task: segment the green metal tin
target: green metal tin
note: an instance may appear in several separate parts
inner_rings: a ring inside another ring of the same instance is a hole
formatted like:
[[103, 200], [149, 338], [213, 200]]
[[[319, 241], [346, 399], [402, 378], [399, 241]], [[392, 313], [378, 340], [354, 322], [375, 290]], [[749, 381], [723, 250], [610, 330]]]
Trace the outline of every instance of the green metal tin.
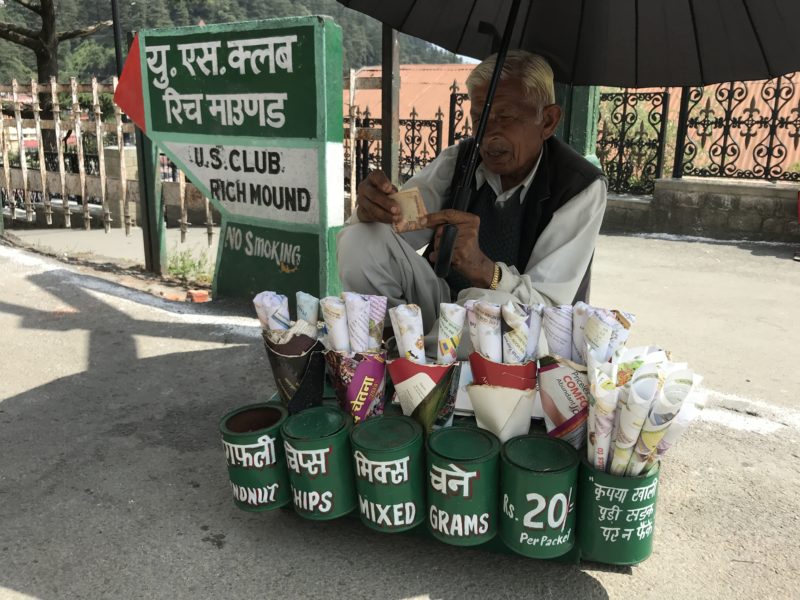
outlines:
[[284, 445], [281, 437], [280, 430], [288, 415], [287, 410], [279, 404], [259, 403], [238, 408], [224, 415], [219, 422], [219, 428], [225, 453], [234, 501], [239, 508], [249, 511], [265, 511], [285, 506], [291, 499], [291, 493], [284, 455]]
[[353, 421], [337, 407], [324, 405], [308, 409], [287, 418], [281, 430], [284, 441], [287, 467], [295, 510], [303, 517], [314, 520], [327, 520], [336, 518], [351, 512], [356, 506], [356, 500], [349, 435]]
[[496, 536], [497, 528], [498, 459], [501, 444], [497, 437], [490, 432], [476, 427], [449, 427], [434, 431], [427, 439], [427, 453], [428, 527], [432, 535], [442, 541], [452, 545], [469, 546], [481, 544]]
[[576, 500], [579, 457], [576, 450], [567, 442], [540, 434], [517, 436], [507, 441], [501, 453], [501, 488], [500, 537], [510, 550], [529, 557], [543, 559], [554, 558], [565, 554], [571, 550], [575, 543]]
[[362, 521], [367, 527], [384, 532], [398, 532], [410, 529], [421, 523], [424, 518], [425, 506], [425, 464], [423, 454], [422, 427], [413, 418], [402, 416], [385, 416], [365, 420], [355, 426], [350, 435], [360, 516]]
[[659, 471], [647, 476], [625, 477], [596, 471], [584, 458], [581, 462], [579, 475], [578, 540], [582, 559], [617, 565], [629, 565], [641, 562], [649, 557], [652, 552]]

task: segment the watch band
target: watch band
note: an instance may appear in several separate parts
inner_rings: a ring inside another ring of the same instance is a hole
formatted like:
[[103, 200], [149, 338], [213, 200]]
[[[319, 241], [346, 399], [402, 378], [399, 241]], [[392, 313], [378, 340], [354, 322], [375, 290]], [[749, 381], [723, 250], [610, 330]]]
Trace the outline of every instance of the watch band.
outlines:
[[499, 284], [501, 276], [501, 271], [500, 267], [498, 263], [494, 263], [494, 271], [492, 279], [489, 288], [491, 290], [496, 290]]

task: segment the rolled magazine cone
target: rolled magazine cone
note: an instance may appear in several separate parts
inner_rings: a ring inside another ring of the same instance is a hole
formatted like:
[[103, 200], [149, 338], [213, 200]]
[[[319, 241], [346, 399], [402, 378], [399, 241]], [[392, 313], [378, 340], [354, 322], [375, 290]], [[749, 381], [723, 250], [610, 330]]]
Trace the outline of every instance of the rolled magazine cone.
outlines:
[[530, 429], [531, 419], [535, 389], [520, 390], [516, 389], [489, 385], [474, 385], [466, 386], [472, 404], [477, 425], [494, 433], [503, 443], [515, 436], [527, 434]]
[[637, 369], [633, 377], [627, 399], [620, 412], [619, 428], [616, 435], [614, 453], [609, 472], [614, 475], [624, 475], [633, 454], [633, 448], [638, 438], [653, 402], [661, 387], [660, 372], [657, 365], [645, 365]]
[[399, 355], [420, 364], [426, 364], [423, 321], [420, 307], [414, 304], [405, 304], [388, 310], [395, 335]]
[[566, 360], [557, 360], [551, 357], [546, 357], [541, 360], [538, 374], [539, 390], [546, 428], [549, 436], [565, 440], [577, 449], [582, 447], [586, 439], [586, 425], [588, 417], [589, 397], [589, 385], [585, 371], [581, 366]]
[[587, 458], [590, 464], [599, 471], [606, 471], [609, 465], [610, 454], [614, 432], [615, 419], [619, 398], [619, 390], [615, 385], [615, 365], [608, 363], [598, 363], [589, 355], [588, 375], [590, 388], [590, 397], [587, 454]]
[[456, 304], [446, 303], [440, 303], [439, 324], [437, 344], [437, 363], [442, 365], [454, 363], [457, 359], [457, 352], [460, 342], [466, 318], [466, 309]]
[[386, 363], [386, 352], [372, 354], [364, 353], [344, 353], [328, 350], [325, 354], [327, 370], [340, 406], [357, 423], [368, 418], [383, 414], [385, 395]]
[[631, 476], [636, 476], [642, 473], [650, 461], [651, 456], [657, 453], [658, 445], [676, 418], [699, 378], [692, 372], [688, 370], [681, 370], [668, 376], [650, 411], [634, 448], [634, 452], [625, 474]]

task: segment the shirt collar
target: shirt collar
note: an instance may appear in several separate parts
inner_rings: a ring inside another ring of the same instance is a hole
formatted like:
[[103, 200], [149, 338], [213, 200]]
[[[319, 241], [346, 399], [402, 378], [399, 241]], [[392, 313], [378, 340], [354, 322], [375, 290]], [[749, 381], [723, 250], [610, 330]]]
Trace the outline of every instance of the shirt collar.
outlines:
[[476, 184], [476, 189], [480, 189], [484, 183], [488, 183], [496, 195], [495, 203], [501, 203], [511, 198], [520, 187], [522, 188], [520, 195], [520, 203], [522, 203], [536, 174], [544, 153], [543, 148], [533, 168], [521, 183], [506, 191], [502, 191], [501, 179], [499, 175], [488, 170], [482, 162], [477, 167], [475, 176]]

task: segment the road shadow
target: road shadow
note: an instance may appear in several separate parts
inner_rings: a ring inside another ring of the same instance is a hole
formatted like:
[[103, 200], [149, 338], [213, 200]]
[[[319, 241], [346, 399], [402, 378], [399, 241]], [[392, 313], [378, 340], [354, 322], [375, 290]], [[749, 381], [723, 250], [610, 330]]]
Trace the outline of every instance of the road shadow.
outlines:
[[[0, 303], [0, 311], [19, 317], [19, 327], [5, 334], [48, 340], [38, 364], [4, 363], [32, 385], [25, 391], [0, 401], [0, 524], [0, 587], [37, 597], [300, 598], [406, 598], [427, 594], [432, 598], [609, 597], [601, 583], [580, 567], [444, 545], [432, 539], [375, 533], [349, 517], [326, 523], [306, 521], [289, 510], [250, 514], [234, 507], [218, 430], [218, 419], [232, 408], [267, 399], [275, 390], [260, 337], [245, 329], [215, 324], [146, 318], [152, 300], [101, 280], [58, 269], [34, 274], [28, 279], [62, 306], [57, 310], [42, 310], [39, 297]], [[86, 353], [86, 363], [81, 372], [58, 378], [48, 377], [48, 362]], [[61, 332], [85, 331], [86, 348], [63, 346]], [[142, 338], [157, 338], [158, 356], [142, 355]], [[135, 308], [119, 307], [115, 299], [130, 300]], [[191, 306], [197, 315], [214, 308]]]

